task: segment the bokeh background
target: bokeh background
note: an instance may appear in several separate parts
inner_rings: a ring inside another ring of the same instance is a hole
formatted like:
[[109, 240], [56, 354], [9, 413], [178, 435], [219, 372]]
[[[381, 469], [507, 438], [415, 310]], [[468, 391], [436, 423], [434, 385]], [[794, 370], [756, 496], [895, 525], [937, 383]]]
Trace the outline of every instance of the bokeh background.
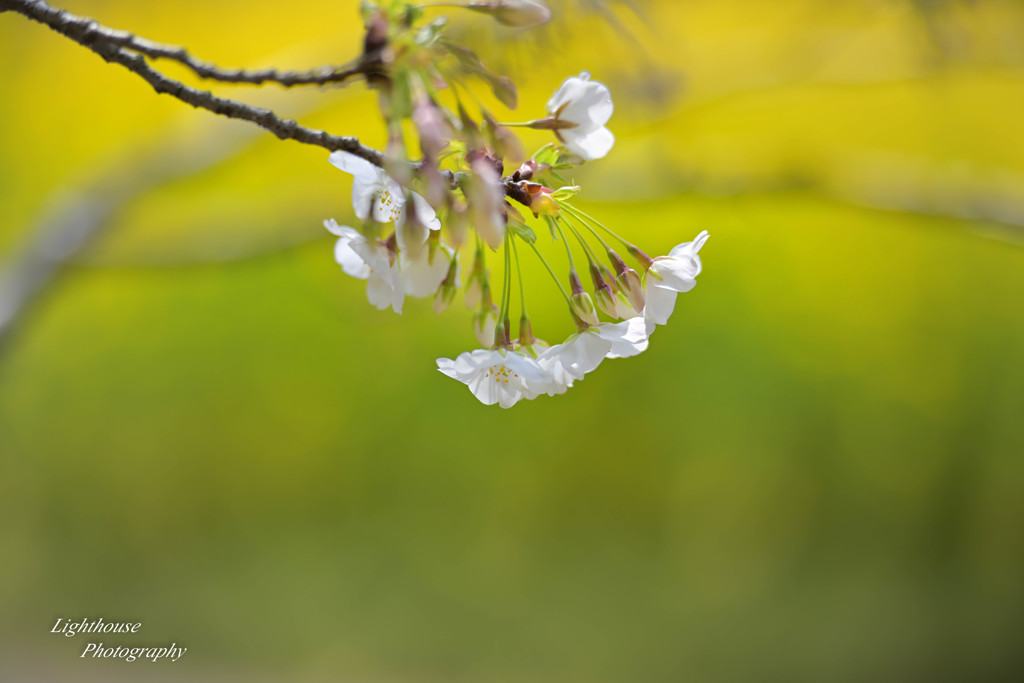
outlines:
[[[489, 409], [434, 369], [434, 360], [476, 346], [463, 305], [435, 317], [426, 301], [410, 303], [402, 317], [370, 308], [359, 284], [338, 271], [322, 219], [351, 220], [350, 179], [326, 163], [326, 154], [155, 95], [140, 79], [21, 16], [0, 14], [0, 247], [7, 317], [0, 350], [0, 679], [18, 681], [668, 682], [1017, 680], [1024, 669], [1024, 66], [1024, 6], [1007, 0], [685, 0], [633, 4], [555, 3], [557, 21], [533, 35], [499, 30], [482, 17], [453, 15], [455, 32], [522, 84], [517, 120], [533, 117], [565, 76], [587, 69], [613, 89], [617, 145], [608, 158], [580, 170], [581, 205], [656, 254], [709, 229], [700, 281], [642, 357], [608, 363], [563, 397]], [[227, 65], [297, 68], [345, 61], [360, 49], [356, 2], [65, 0], [63, 7]], [[383, 137], [373, 97], [357, 85], [331, 90], [215, 89], [379, 147]], [[106, 642], [186, 645], [189, 653], [175, 664], [79, 659], [88, 638], [49, 634], [56, 617], [142, 621], [140, 635]], [[549, 283], [529, 264], [530, 299], [538, 334], [555, 343], [571, 331]], [[16, 282], [40, 292], [12, 313]]]

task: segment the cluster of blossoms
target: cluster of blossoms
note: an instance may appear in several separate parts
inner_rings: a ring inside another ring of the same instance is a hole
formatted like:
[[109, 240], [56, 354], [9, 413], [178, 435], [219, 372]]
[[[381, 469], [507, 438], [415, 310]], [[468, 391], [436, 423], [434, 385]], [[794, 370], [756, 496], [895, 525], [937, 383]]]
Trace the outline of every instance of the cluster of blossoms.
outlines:
[[[370, 84], [378, 88], [391, 139], [384, 168], [348, 152], [332, 152], [329, 163], [353, 176], [352, 202], [356, 217], [364, 221], [361, 230], [326, 220], [325, 227], [336, 236], [335, 259], [346, 274], [366, 281], [367, 298], [375, 307], [401, 313], [405, 297], [433, 297], [435, 313], [444, 311], [461, 285], [460, 248], [471, 244], [474, 259], [466, 277], [465, 301], [473, 311], [473, 329], [482, 347], [436, 361], [440, 372], [464, 383], [481, 402], [509, 408], [520, 400], [563, 393], [606, 360], [643, 353], [656, 327], [667, 323], [679, 294], [693, 288], [701, 268], [699, 252], [708, 236], [706, 231], [655, 259], [570, 202], [580, 188], [561, 184], [563, 170], [607, 155], [615, 141], [606, 125], [614, 111], [610, 91], [586, 73], [566, 79], [547, 103], [547, 117], [523, 123], [501, 124], [481, 108], [481, 125], [470, 116], [458, 96], [462, 72], [482, 77], [511, 109], [516, 95], [511, 83], [486, 71], [474, 53], [440, 40], [442, 21], [416, 28], [413, 7], [385, 9], [371, 5], [367, 15], [367, 52], [380, 56], [382, 67]], [[535, 337], [526, 308], [519, 258], [520, 247], [534, 252], [553, 279], [576, 329], [564, 342], [552, 346]], [[523, 158], [517, 139], [508, 129], [515, 126], [552, 131], [559, 141], [545, 146], [504, 177], [504, 158]], [[531, 222], [547, 226], [553, 242], [562, 242], [569, 268], [565, 285], [540, 250]], [[493, 12], [500, 21], [516, 16], [537, 18], [538, 2], [498, 2], [471, 4], [470, 9]], [[418, 133], [422, 160], [412, 165], [404, 155], [401, 120], [408, 117]], [[494, 304], [486, 258], [491, 250], [502, 255], [504, 276], [498, 304]], [[518, 334], [513, 338], [511, 320], [513, 274], [518, 275], [520, 300]], [[576, 257], [583, 255], [592, 288], [588, 292], [576, 268]], [[441, 104], [443, 88], [456, 99], [455, 113]], [[444, 67], [443, 55], [453, 56], [460, 70]], [[638, 270], [625, 263], [617, 247], [638, 263]], [[436, 59], [418, 58], [424, 50]], [[423, 195], [410, 189], [417, 183]]]

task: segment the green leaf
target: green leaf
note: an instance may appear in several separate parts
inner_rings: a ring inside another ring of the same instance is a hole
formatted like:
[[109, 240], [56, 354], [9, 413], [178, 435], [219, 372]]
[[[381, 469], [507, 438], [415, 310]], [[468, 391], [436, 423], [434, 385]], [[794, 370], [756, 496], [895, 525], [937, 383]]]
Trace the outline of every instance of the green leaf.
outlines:
[[447, 19], [443, 16], [432, 21], [419, 29], [415, 38], [415, 43], [423, 47], [429, 47], [439, 40], [447, 23]]
[[539, 164], [545, 164], [553, 166], [557, 163], [559, 156], [558, 146], [553, 143], [549, 143], [534, 153], [532, 159]]
[[551, 234], [552, 239], [555, 241], [559, 241], [559, 233], [557, 225], [554, 218], [550, 216], [545, 215], [544, 219], [548, 226]]
[[509, 230], [529, 244], [534, 244], [536, 241], [536, 233], [526, 224], [513, 219], [509, 221], [508, 226]]
[[578, 194], [582, 189], [578, 186], [564, 186], [554, 191], [550, 196], [557, 201], [564, 201], [570, 199]]

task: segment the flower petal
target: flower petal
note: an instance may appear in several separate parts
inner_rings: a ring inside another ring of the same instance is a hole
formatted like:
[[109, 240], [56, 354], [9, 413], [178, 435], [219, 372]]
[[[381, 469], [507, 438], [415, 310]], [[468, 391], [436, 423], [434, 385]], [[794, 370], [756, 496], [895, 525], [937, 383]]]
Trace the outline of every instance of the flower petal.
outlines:
[[597, 334], [611, 343], [611, 347], [606, 356], [608, 358], [622, 358], [635, 356], [647, 349], [648, 345], [648, 335], [644, 318], [636, 317], [631, 319], [617, 323], [606, 323], [596, 326]]
[[586, 81], [573, 93], [573, 97], [559, 114], [558, 119], [577, 123], [580, 129], [587, 131], [602, 127], [607, 123], [614, 111], [614, 107], [609, 89], [604, 84], [594, 81]]
[[549, 100], [547, 104], [547, 112], [553, 116], [564, 105], [568, 106], [568, 102], [581, 98], [589, 80], [590, 74], [584, 71], [578, 76], [571, 76], [565, 79], [562, 84]]
[[385, 310], [392, 306], [393, 296], [393, 290], [388, 281], [375, 273], [368, 278], [367, 287], [367, 297], [370, 303], [380, 310]]
[[376, 178], [379, 168], [367, 160], [348, 152], [339, 150], [331, 153], [329, 159], [330, 163], [340, 169], [354, 176], [368, 181]]
[[[373, 220], [382, 223], [398, 222], [402, 218], [406, 202], [405, 192], [401, 185], [381, 170], [379, 169], [379, 176], [373, 186], [369, 202], [365, 205], [367, 210], [372, 203]], [[355, 197], [356, 188], [360, 183], [358, 177], [352, 189]]]
[[655, 281], [658, 287], [670, 289], [682, 293], [687, 292], [694, 288], [696, 284], [695, 276], [699, 271], [699, 259], [695, 264], [693, 259], [687, 258], [677, 258], [669, 256], [667, 257], [657, 257], [654, 261], [647, 276], [650, 280]]
[[539, 359], [545, 361], [542, 365], [548, 369], [555, 381], [566, 384], [570, 384], [572, 379], [582, 380], [585, 375], [598, 367], [611, 349], [611, 342], [602, 338], [594, 332], [588, 330], [571, 336], [565, 343], [550, 347]]
[[671, 250], [669, 255], [676, 258], [683, 258], [687, 256], [695, 257], [709, 237], [709, 233], [705, 230], [698, 234], [692, 242], [688, 242], [678, 245]]
[[341, 237], [336, 241], [334, 251], [335, 259], [345, 273], [355, 278], [365, 280], [371, 275], [371, 268], [352, 248], [352, 240], [345, 237]]
[[439, 371], [448, 376], [455, 379], [459, 379], [457, 373], [454, 360], [449, 358], [437, 358], [436, 362]]
[[419, 222], [430, 230], [439, 230], [441, 227], [441, 222], [437, 217], [436, 212], [426, 199], [417, 193], [413, 192], [411, 194], [414, 207]]
[[592, 160], [601, 158], [607, 155], [614, 145], [615, 139], [611, 131], [604, 127], [588, 131], [578, 131], [578, 129], [567, 129], [560, 131], [568, 149], [586, 160]]
[[339, 225], [333, 218], [324, 220], [323, 224], [326, 229], [333, 234], [340, 237], [346, 237], [351, 239], [361, 235], [357, 230], [348, 226]]
[[402, 278], [405, 290], [408, 295], [415, 297], [423, 297], [431, 295], [437, 291], [448, 272], [451, 261], [448, 251], [443, 248], [433, 249], [423, 248], [415, 259], [403, 253], [400, 259], [402, 270]]
[[644, 310], [644, 318], [647, 323], [647, 334], [651, 334], [655, 325], [662, 325], [666, 324], [673, 311], [678, 293], [674, 290], [661, 287], [648, 280], [648, 286], [645, 293], [646, 297], [646, 304]]

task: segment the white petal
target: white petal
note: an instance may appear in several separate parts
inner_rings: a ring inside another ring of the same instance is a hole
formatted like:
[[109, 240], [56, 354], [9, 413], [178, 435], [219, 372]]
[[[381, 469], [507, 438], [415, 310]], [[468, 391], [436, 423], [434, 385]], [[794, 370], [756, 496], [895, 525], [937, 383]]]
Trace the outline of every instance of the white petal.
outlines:
[[579, 77], [573, 76], [567, 78], [549, 100], [547, 104], [547, 110], [550, 115], [554, 115], [557, 110], [567, 103], [582, 96], [582, 95], [590, 76], [588, 72], [582, 72]]
[[512, 370], [519, 375], [519, 380], [523, 386], [527, 386], [532, 383], [543, 383], [550, 380], [550, 373], [547, 371], [534, 359], [517, 352], [509, 353], [505, 356], [505, 364]]
[[361, 178], [369, 181], [375, 179], [379, 168], [367, 160], [348, 152], [342, 151], [335, 151], [330, 154], [329, 162], [341, 170], [351, 174], [357, 178]]
[[476, 398], [486, 405], [492, 405], [498, 402], [500, 387], [495, 386], [494, 380], [483, 373], [479, 373], [470, 379], [467, 384], [470, 390]]
[[405, 192], [399, 183], [380, 170], [380, 174], [374, 186], [371, 199], [373, 212], [373, 219], [378, 222], [385, 223], [395, 222], [400, 220], [404, 211], [406, 200]]
[[622, 358], [634, 356], [646, 350], [648, 343], [648, 334], [646, 330], [646, 322], [641, 316], [618, 323], [611, 324], [606, 323], [596, 327], [597, 333], [604, 339], [611, 342], [611, 348], [607, 354], [606, 358]]
[[462, 381], [466, 381], [479, 370], [490, 366], [500, 361], [500, 354], [496, 351], [488, 349], [476, 349], [474, 350], [460, 354], [455, 361], [454, 368], [459, 375]]
[[346, 237], [351, 239], [361, 235], [357, 230], [348, 226], [339, 225], [333, 218], [324, 220], [323, 224], [326, 229], [333, 234], [340, 237]]
[[649, 335], [653, 331], [653, 326], [666, 324], [674, 309], [677, 292], [671, 289], [661, 287], [649, 280], [645, 293], [646, 303], [644, 310], [644, 317], [648, 324], [647, 329]]
[[512, 390], [504, 388], [500, 391], [499, 400], [499, 406], [504, 409], [510, 408], [518, 402], [523, 397], [523, 393], [520, 389]]
[[436, 212], [426, 199], [417, 193], [411, 193], [416, 215], [420, 223], [430, 230], [439, 230], [441, 227], [441, 222], [437, 217]]
[[546, 366], [556, 381], [569, 384], [571, 379], [581, 380], [588, 373], [594, 370], [599, 365], [611, 348], [611, 342], [601, 338], [598, 334], [587, 331], [572, 336], [565, 343], [553, 346], [540, 357], [547, 360]]
[[560, 131], [568, 149], [586, 160], [592, 160], [601, 158], [607, 155], [614, 145], [614, 135], [606, 128], [602, 127], [591, 131], [583, 131], [576, 129], [567, 129]]
[[609, 89], [602, 83], [591, 81], [586, 81], [557, 117], [561, 120], [570, 121], [578, 124], [580, 129], [587, 131], [604, 126], [613, 114], [614, 108]]
[[678, 258], [682, 258], [685, 256], [695, 256], [700, 250], [709, 237], [709, 233], [705, 230], [700, 233], [692, 242], [686, 242], [675, 247], [670, 251], [669, 255]]
[[369, 241], [365, 239], [359, 240], [351, 240], [350, 245], [353, 251], [370, 267], [372, 272], [376, 273], [380, 277], [389, 267], [389, 261], [387, 248], [380, 243], [379, 240]]
[[450, 377], [457, 379], [458, 378], [455, 367], [455, 361], [449, 358], [438, 358], [436, 361], [439, 371]]
[[367, 297], [371, 304], [380, 310], [384, 310], [391, 307], [393, 298], [393, 289], [387, 281], [375, 273], [369, 277], [367, 284]]
[[397, 266], [391, 266], [388, 271], [388, 277], [392, 291], [392, 310], [396, 313], [401, 315], [405, 296], [405, 291], [401, 276], [401, 272]]
[[402, 277], [405, 291], [409, 295], [415, 297], [425, 297], [435, 293], [448, 273], [450, 262], [450, 257], [444, 249], [435, 249], [431, 255], [431, 249], [423, 248], [417, 258], [409, 258], [403, 254], [402, 261]]
[[386, 223], [394, 221], [400, 213], [405, 202], [405, 196], [402, 187], [383, 170], [366, 160], [347, 152], [338, 151], [331, 154], [329, 162], [354, 176], [352, 195], [353, 208], [357, 217], [365, 221], [370, 215], [372, 210], [374, 221]]
[[489, 311], [483, 316], [478, 316], [474, 318], [474, 332], [478, 340], [481, 345], [487, 345], [493, 343], [497, 324], [496, 313]]
[[680, 293], [687, 292], [694, 288], [696, 284], [695, 276], [699, 271], [699, 260], [695, 265], [693, 259], [688, 258], [683, 259], [670, 257], [659, 257], [654, 260], [647, 277], [651, 282], [659, 287], [673, 290]]
[[366, 279], [370, 276], [371, 270], [370, 266], [352, 249], [352, 241], [350, 238], [342, 237], [336, 241], [334, 253], [336, 261], [342, 268], [345, 273], [358, 279]]
[[424, 248], [430, 232], [427, 227], [416, 221], [404, 221], [405, 210], [403, 209], [396, 228], [396, 237], [398, 246], [400, 252], [413, 252], [417, 254], [417, 257], [426, 252]]

